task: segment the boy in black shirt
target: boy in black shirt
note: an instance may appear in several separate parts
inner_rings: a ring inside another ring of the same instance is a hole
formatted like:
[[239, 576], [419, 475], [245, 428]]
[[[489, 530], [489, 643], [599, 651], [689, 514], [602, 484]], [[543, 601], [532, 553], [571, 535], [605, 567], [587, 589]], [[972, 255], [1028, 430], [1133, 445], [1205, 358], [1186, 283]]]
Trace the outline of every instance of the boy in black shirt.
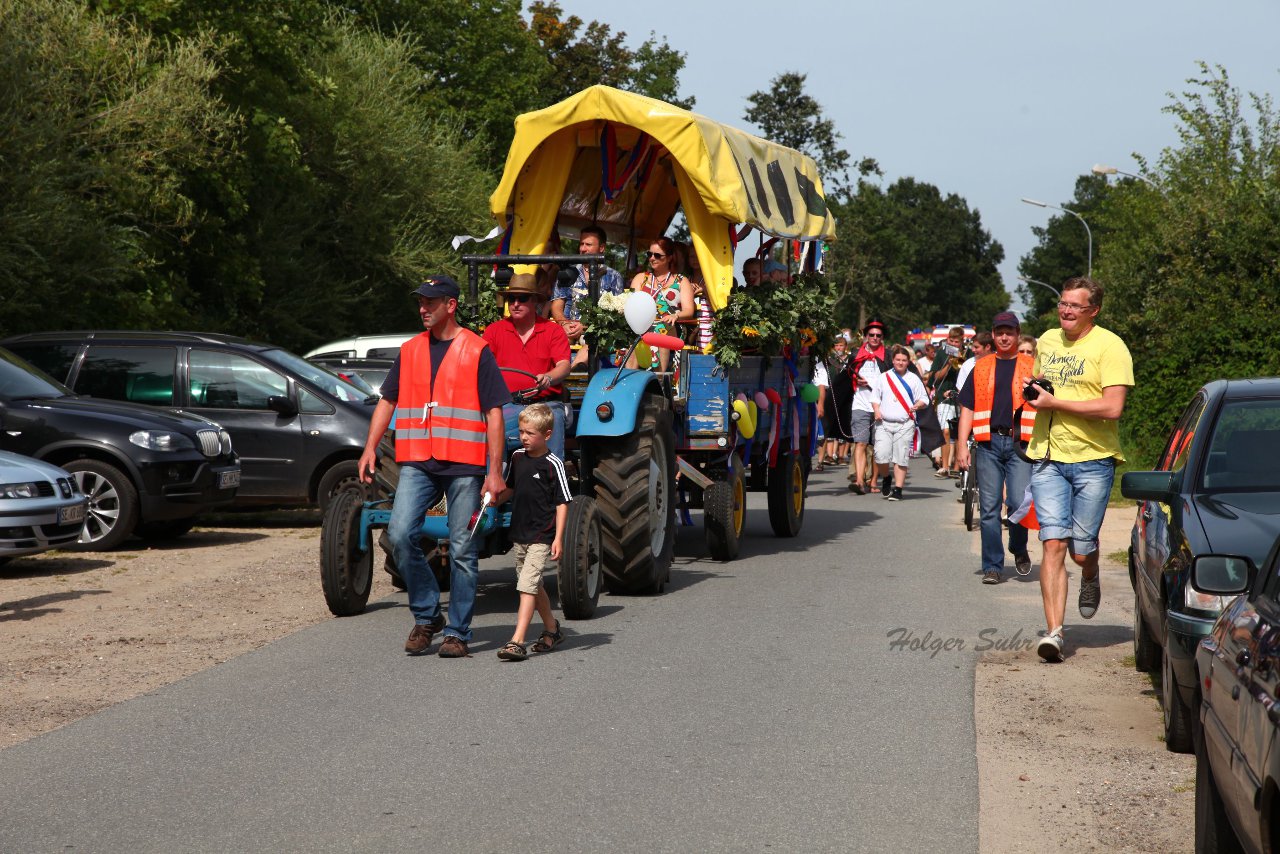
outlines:
[[[514, 496], [510, 534], [515, 548], [519, 602], [516, 626], [511, 640], [497, 652], [499, 658], [511, 661], [525, 660], [529, 652], [550, 651], [564, 640], [559, 622], [554, 619], [549, 599], [542, 582], [543, 565], [560, 558], [569, 503], [572, 499], [562, 461], [549, 451], [547, 444], [553, 433], [554, 415], [545, 403], [527, 406], [519, 415], [519, 435], [523, 448], [514, 452], [506, 481], [510, 486], [495, 500], [498, 505]], [[527, 648], [524, 638], [536, 607], [545, 627], [537, 641]]]

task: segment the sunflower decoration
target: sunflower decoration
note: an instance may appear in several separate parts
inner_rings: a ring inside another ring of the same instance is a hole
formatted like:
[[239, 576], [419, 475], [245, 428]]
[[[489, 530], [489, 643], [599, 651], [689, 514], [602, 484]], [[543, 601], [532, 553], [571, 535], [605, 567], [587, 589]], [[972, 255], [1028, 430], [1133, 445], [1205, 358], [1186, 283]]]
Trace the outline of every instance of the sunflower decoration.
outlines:
[[829, 349], [839, 331], [836, 319], [836, 289], [824, 276], [806, 273], [791, 285], [767, 284], [733, 291], [728, 304], [716, 314], [713, 324], [714, 352], [722, 366], [737, 367], [744, 355], [778, 356], [794, 341], [798, 341], [803, 353], [817, 354]]

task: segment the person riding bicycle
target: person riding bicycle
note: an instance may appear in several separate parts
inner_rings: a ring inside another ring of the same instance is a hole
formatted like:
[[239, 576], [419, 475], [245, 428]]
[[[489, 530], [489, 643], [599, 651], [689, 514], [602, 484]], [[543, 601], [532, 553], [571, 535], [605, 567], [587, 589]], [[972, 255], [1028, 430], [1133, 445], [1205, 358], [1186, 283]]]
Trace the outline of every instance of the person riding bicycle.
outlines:
[[[1020, 323], [1012, 312], [1005, 311], [994, 316], [992, 332], [995, 353], [978, 358], [959, 393], [960, 419], [955, 457], [958, 470], [971, 465], [968, 442], [971, 432], [976, 442], [973, 463], [976, 467], [981, 513], [982, 583], [997, 584], [1002, 580], [1004, 564], [1000, 505], [1002, 498], [1010, 513], [1020, 506], [1031, 475], [1031, 466], [1019, 453], [1018, 443], [1029, 443], [1035, 421], [1035, 411], [1024, 405], [1022, 390], [1032, 375], [1032, 359], [1017, 352]], [[1027, 549], [1028, 530], [1020, 525], [1009, 527], [1008, 547], [1019, 575], [1030, 574], [1031, 562]]]

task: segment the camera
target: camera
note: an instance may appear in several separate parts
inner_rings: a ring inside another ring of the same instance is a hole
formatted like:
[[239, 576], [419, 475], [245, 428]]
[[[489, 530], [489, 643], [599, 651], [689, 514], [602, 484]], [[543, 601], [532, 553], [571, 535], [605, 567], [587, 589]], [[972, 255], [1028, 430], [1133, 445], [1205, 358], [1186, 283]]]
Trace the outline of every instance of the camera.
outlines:
[[1041, 378], [1037, 378], [1029, 381], [1023, 390], [1023, 399], [1033, 401], [1039, 397], [1042, 389], [1048, 393], [1053, 394], [1054, 390], [1052, 383], [1045, 379]]
[[960, 356], [963, 348], [947, 343], [943, 343], [942, 348], [945, 354], [951, 358], [955, 358]]

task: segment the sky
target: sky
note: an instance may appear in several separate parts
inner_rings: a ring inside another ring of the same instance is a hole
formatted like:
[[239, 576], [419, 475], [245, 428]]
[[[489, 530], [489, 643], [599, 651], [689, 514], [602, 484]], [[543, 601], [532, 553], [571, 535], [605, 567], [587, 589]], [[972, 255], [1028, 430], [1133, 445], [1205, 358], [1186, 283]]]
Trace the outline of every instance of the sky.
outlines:
[[1137, 173], [1136, 153], [1154, 163], [1164, 148], [1178, 145], [1177, 124], [1162, 111], [1198, 72], [1197, 60], [1224, 66], [1238, 90], [1280, 96], [1280, 0], [1127, 0], [1062, 2], [986, 0], [955, 2], [819, 0], [793, 5], [759, 0], [635, 0], [629, 3], [558, 0], [565, 13], [608, 23], [635, 47], [654, 31], [687, 57], [680, 75], [681, 95], [696, 97], [695, 111], [721, 122], [757, 132], [743, 117], [750, 93], [769, 89], [772, 78], [790, 70], [807, 75], [806, 89], [833, 122], [852, 161], [874, 156], [884, 172], [883, 185], [910, 176], [965, 198], [1006, 253], [999, 270], [1016, 309], [1017, 263], [1037, 242], [1031, 230], [1059, 212], [1019, 202], [1024, 197], [1061, 205], [1072, 199], [1076, 178], [1098, 163]]

